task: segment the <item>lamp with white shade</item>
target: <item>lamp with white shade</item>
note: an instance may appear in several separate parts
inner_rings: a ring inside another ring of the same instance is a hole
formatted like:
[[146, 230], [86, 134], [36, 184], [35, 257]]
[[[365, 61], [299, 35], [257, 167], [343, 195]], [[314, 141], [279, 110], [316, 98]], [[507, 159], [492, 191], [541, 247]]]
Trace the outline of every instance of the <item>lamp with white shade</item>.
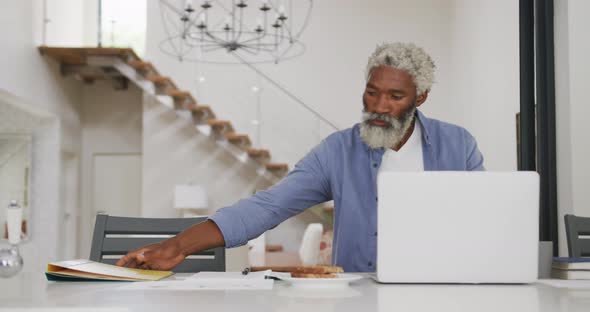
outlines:
[[208, 206], [208, 197], [205, 189], [199, 185], [175, 185], [174, 208], [182, 210], [184, 218], [193, 217], [205, 217], [209, 215]]

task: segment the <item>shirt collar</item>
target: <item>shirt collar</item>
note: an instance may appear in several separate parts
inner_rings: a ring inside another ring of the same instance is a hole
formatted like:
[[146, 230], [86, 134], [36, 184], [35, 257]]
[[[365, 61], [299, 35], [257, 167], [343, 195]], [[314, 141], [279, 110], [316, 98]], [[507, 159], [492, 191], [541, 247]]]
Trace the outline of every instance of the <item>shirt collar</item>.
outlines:
[[429, 145], [431, 144], [430, 138], [430, 135], [432, 127], [431, 120], [424, 115], [421, 111], [417, 110], [416, 111], [416, 115], [422, 130], [422, 137], [425, 143]]

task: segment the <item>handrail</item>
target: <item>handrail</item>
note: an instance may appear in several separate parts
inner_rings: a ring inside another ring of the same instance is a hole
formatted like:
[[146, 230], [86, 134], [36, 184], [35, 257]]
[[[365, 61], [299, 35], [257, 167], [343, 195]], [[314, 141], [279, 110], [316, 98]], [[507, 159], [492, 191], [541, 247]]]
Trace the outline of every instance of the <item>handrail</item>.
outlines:
[[281, 91], [289, 97], [298, 103], [318, 118], [326, 123], [331, 126], [335, 131], [341, 130], [331, 122], [324, 117], [322, 115], [306, 104], [299, 98], [284, 87], [276, 81], [274, 80], [255, 66], [249, 63], [242, 58], [236, 53], [232, 51], [231, 54], [239, 60], [243, 64], [247, 66], [254, 71]]

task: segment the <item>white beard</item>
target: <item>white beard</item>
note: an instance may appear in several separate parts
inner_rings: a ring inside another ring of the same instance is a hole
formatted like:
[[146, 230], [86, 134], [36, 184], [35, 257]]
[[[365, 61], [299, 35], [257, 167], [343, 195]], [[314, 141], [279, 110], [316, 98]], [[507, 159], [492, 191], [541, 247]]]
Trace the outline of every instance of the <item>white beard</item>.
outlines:
[[[371, 148], [392, 148], [398, 145], [403, 139], [415, 118], [416, 105], [402, 115], [399, 119], [388, 115], [375, 113], [370, 113], [363, 111], [362, 121], [360, 125], [360, 134], [363, 141]], [[385, 127], [376, 126], [369, 123], [369, 120], [378, 119], [388, 122], [391, 126]]]

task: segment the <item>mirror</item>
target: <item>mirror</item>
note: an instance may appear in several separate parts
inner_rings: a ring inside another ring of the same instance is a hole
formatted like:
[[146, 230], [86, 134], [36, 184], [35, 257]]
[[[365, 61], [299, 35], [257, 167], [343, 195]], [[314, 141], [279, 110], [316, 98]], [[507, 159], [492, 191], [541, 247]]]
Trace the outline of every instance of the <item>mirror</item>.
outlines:
[[29, 218], [29, 201], [31, 157], [31, 136], [19, 134], [4, 134], [0, 133], [0, 222], [2, 239], [7, 239], [7, 234], [6, 215], [5, 210], [11, 200], [16, 200], [19, 205], [23, 208], [22, 235], [21, 240], [27, 239], [27, 221]]

